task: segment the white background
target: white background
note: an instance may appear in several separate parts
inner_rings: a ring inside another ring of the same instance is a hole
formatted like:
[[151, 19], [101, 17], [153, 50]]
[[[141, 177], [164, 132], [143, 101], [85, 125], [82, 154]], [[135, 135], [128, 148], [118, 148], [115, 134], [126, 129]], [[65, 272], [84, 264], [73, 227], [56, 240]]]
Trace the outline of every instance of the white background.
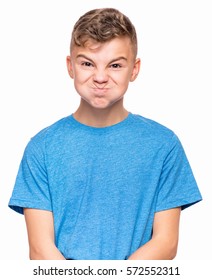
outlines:
[[131, 83], [125, 99], [125, 107], [130, 111], [155, 120], [174, 130], [179, 137], [185, 149], [203, 197], [203, 201], [183, 211], [181, 219], [179, 248], [177, 259], [182, 260], [211, 260], [212, 242], [211, 218], [212, 210], [212, 162], [212, 131], [212, 110], [211, 106], [212, 82], [212, 11], [210, 0], [155, 0], [101, 1], [83, 0], [79, 1], [65, 0], [56, 1], [52, 0], [6, 0], [0, 2], [0, 118], [1, 126], [0, 171], [0, 260], [28, 260], [28, 244], [24, 220], [23, 216], [9, 209], [8, 204], [23, 151], [29, 139], [41, 129], [63, 117], [69, 115], [77, 108], [79, 100], [66, 70], [65, 58], [69, 53], [70, 38], [73, 25], [83, 13], [90, 9], [101, 7], [115, 7], [130, 17], [137, 29], [139, 44], [139, 56], [143, 62], [140, 74], [135, 82]]

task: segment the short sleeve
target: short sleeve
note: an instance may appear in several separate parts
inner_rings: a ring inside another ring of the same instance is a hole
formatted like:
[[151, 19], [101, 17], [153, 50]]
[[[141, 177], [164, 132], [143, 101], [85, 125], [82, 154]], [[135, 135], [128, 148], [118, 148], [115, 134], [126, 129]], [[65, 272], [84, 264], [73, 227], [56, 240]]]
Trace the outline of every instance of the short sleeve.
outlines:
[[166, 210], [171, 208], [180, 207], [184, 209], [202, 200], [202, 197], [193, 174], [192, 170], [187, 158], [184, 150], [180, 141], [176, 135], [173, 135], [172, 141], [164, 161], [159, 183], [159, 190], [157, 200], [156, 208], [156, 212], [159, 211]]
[[23, 157], [21, 161], [16, 179], [14, 188], [11, 197], [9, 201], [9, 207], [19, 213], [23, 214], [23, 208], [32, 208], [52, 211], [51, 200], [48, 183], [48, 178], [45, 165], [45, 153], [43, 147], [39, 145], [32, 139], [28, 144], [25, 149]]

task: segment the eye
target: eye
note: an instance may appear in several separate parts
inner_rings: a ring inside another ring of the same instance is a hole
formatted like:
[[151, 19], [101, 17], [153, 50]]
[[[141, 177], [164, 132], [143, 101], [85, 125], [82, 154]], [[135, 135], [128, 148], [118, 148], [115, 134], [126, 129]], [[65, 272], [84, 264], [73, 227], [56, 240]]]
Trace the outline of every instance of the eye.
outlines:
[[82, 66], [91, 67], [93, 66], [92, 63], [91, 63], [87, 61], [86, 62], [82, 62], [81, 64]]
[[122, 64], [116, 63], [112, 64], [111, 63], [110, 67], [116, 69], [123, 67], [120, 65]]

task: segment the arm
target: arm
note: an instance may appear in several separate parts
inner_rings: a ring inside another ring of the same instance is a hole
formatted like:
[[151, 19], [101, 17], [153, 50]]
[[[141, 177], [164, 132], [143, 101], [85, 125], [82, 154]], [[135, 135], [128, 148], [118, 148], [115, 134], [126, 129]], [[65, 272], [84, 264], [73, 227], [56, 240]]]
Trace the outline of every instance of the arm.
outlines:
[[127, 259], [129, 260], [169, 260], [173, 259], [176, 255], [177, 251], [179, 231], [179, 222], [180, 218], [181, 208], [175, 208], [163, 211], [155, 213], [154, 221], [153, 226], [153, 232], [152, 239], [137, 250]]
[[52, 212], [43, 210], [31, 209], [28, 208], [24, 209], [24, 213], [27, 229], [29, 245], [30, 255], [30, 260], [66, 260], [63, 256], [59, 251], [55, 245], [54, 240], [54, 231], [53, 216]]

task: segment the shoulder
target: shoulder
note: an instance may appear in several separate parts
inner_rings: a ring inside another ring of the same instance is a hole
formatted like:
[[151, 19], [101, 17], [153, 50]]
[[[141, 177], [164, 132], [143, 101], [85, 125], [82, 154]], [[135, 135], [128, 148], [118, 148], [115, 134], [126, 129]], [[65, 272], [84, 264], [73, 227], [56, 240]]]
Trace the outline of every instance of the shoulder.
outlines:
[[134, 125], [137, 129], [138, 134], [140, 134], [143, 136], [145, 136], [151, 139], [157, 139], [162, 141], [163, 140], [167, 141], [168, 140], [172, 141], [176, 141], [178, 138], [174, 131], [166, 126], [156, 121], [149, 118], [147, 118], [137, 114], [132, 114], [132, 121]]
[[67, 116], [59, 120], [44, 128], [31, 137], [27, 145], [26, 149], [36, 150], [40, 150], [42, 149], [51, 142], [59, 141], [60, 138], [65, 134], [66, 134], [66, 131], [71, 131], [71, 116]]
[[138, 139], [142, 144], [144, 146], [151, 150], [159, 150], [165, 154], [165, 155], [172, 151], [182, 151], [184, 150], [181, 142], [177, 135], [173, 130], [166, 126], [156, 121], [149, 118], [147, 118], [137, 114], [132, 114], [131, 119], [132, 125], [134, 128], [134, 137]]

